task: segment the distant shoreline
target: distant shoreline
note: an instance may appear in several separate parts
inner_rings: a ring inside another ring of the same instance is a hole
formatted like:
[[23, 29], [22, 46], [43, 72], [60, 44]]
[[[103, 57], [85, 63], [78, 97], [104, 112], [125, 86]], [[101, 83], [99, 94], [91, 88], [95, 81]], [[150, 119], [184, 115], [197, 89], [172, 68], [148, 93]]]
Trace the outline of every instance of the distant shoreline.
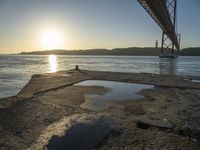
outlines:
[[[105, 55], [124, 56], [159, 56], [160, 52], [160, 48], [155, 48], [147, 47], [143, 48], [135, 47], [131, 47], [127, 48], [116, 48], [111, 50], [107, 49], [96, 49], [78, 50], [58, 50], [60, 49], [54, 50], [37, 51], [27, 52], [22, 52], [18, 54], [20, 55], [48, 55], [52, 54], [59, 55]], [[179, 54], [182, 56], [200, 56], [200, 47], [195, 47], [197, 48], [186, 48], [181, 50]]]

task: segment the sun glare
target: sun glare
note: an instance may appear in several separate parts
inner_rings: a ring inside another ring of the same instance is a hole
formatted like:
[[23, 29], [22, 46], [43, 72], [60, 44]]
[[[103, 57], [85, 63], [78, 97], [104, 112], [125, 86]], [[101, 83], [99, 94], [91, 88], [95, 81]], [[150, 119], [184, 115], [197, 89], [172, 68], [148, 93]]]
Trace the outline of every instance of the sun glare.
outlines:
[[49, 55], [48, 58], [49, 64], [49, 68], [50, 72], [56, 72], [57, 70], [57, 56], [55, 55]]
[[58, 49], [63, 49], [64, 47], [64, 38], [61, 32], [58, 31], [54, 29], [47, 29], [47, 30], [42, 32], [41, 39], [42, 47], [47, 50]]

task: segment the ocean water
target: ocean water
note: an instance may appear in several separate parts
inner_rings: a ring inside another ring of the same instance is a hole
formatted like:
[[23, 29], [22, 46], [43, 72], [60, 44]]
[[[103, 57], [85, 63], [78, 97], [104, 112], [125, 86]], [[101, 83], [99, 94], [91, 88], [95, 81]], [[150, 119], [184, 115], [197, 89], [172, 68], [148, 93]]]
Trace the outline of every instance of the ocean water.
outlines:
[[200, 76], [200, 57], [179, 57], [175, 59], [160, 58], [155, 56], [91, 56], [69, 55], [66, 56], [60, 55], [61, 56], [51, 55], [0, 55], [0, 98], [12, 96], [18, 93], [29, 80], [33, 74], [52, 72], [63, 70], [71, 69], [78, 65], [80, 69], [96, 70], [103, 71], [129, 72], [137, 72], [161, 74], [175, 74]]

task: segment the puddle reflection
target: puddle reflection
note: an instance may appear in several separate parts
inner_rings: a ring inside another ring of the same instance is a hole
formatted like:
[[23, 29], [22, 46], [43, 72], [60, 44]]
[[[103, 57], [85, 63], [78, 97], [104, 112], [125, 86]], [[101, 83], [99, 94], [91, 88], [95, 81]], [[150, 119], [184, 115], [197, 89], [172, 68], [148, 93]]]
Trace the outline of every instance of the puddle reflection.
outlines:
[[103, 94], [86, 94], [85, 97], [86, 100], [85, 103], [83, 103], [82, 107], [94, 110], [100, 109], [104, 108], [107, 104], [115, 101], [119, 101], [130, 100], [139, 99], [143, 98], [143, 96], [136, 93], [144, 89], [149, 89], [155, 87], [152, 85], [143, 84], [129, 83], [120, 82], [110, 81], [92, 80], [87, 80], [74, 85], [79, 86], [102, 86], [110, 89], [110, 91]]
[[196, 83], [200, 83], [200, 80], [191, 80], [191, 82]]

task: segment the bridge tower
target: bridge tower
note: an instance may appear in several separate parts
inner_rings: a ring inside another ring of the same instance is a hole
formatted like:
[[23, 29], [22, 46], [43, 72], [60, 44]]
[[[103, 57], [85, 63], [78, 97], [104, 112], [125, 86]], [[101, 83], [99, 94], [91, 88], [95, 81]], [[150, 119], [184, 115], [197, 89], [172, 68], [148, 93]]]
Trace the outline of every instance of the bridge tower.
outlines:
[[[173, 34], [175, 33], [176, 35], [176, 21], [177, 21], [176, 19], [177, 15], [176, 17], [177, 11], [177, 0], [165, 0], [166, 2], [166, 6], [168, 10], [172, 25], [173, 29], [173, 31], [166, 31], [168, 32], [162, 31], [161, 53], [160, 56], [163, 57], [174, 57], [175, 55], [175, 48], [178, 52], [180, 49], [180, 40], [179, 42], [179, 46], [177, 49], [175, 46], [175, 41], [177, 36], [173, 36], [173, 38], [171, 41], [168, 36], [169, 34]], [[167, 50], [171, 50], [171, 54], [166, 54], [165, 51]]]
[[177, 4], [177, 0], [137, 0], [141, 5], [148, 13], [153, 19], [160, 27], [162, 31], [161, 50], [160, 57], [176, 57], [175, 52], [175, 50], [179, 51], [180, 49], [179, 41], [177, 37], [176, 30], [176, 24]]

